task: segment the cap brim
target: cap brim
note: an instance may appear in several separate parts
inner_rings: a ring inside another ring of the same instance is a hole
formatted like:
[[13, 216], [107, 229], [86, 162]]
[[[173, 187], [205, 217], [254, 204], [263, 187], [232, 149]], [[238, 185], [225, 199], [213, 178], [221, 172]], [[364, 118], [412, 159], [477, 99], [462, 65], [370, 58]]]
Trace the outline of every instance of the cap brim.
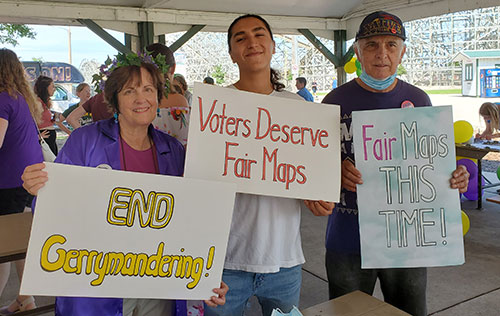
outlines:
[[381, 33], [373, 34], [361, 36], [356, 36], [356, 40], [367, 38], [375, 36], [386, 35], [394, 36], [400, 38], [404, 41], [406, 40], [406, 37], [401, 35], [396, 34], [388, 32], [385, 32]]

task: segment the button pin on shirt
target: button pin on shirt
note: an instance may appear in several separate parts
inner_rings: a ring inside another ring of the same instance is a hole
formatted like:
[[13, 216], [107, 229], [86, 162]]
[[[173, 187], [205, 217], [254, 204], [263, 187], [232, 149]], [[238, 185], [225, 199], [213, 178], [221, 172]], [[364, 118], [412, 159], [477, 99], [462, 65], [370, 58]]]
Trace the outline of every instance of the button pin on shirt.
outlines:
[[408, 100], [406, 100], [401, 103], [401, 108], [414, 108], [414, 104], [410, 101]]

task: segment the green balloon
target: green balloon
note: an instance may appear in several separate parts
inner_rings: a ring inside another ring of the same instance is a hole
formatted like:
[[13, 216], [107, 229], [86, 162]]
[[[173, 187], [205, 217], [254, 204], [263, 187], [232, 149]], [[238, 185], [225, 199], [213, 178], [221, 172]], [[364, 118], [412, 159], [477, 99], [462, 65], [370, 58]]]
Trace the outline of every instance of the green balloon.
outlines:
[[500, 180], [500, 165], [497, 169], [497, 171], [496, 171], [498, 179]]
[[359, 60], [356, 59], [355, 64], [357, 69], [361, 70], [361, 62], [360, 64]]
[[359, 77], [361, 75], [362, 71], [362, 70], [358, 68], [356, 71], [357, 76]]

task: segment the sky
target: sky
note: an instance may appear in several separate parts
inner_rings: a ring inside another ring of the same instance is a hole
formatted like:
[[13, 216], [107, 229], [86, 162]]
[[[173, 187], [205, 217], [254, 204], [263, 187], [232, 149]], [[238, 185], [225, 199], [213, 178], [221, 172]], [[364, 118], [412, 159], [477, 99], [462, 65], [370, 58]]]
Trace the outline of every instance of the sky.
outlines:
[[[36, 39], [28, 39], [26, 38], [18, 39], [18, 45], [2, 44], [3, 46], [12, 50], [16, 53], [21, 61], [30, 61], [34, 58], [41, 58], [47, 62], [64, 62], [68, 63], [69, 59], [68, 48], [68, 26], [62, 26], [28, 25], [37, 32]], [[107, 57], [117, 54], [117, 51], [94, 33], [85, 27], [70, 27], [71, 33], [72, 59], [72, 64], [78, 68], [83, 59], [96, 59], [99, 63], [103, 63]], [[123, 33], [110, 30], [106, 30], [123, 44], [124, 40]]]

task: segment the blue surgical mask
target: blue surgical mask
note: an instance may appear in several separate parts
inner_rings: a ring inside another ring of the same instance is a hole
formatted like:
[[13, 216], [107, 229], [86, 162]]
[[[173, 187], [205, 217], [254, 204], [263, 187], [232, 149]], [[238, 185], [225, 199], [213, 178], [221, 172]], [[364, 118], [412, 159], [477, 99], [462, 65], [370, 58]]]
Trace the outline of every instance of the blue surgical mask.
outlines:
[[303, 314], [294, 306], [290, 313], [284, 313], [282, 312], [278, 309], [274, 309], [271, 315], [272, 316], [303, 316]]
[[397, 71], [392, 75], [384, 79], [379, 80], [374, 78], [369, 75], [363, 70], [360, 76], [359, 77], [365, 84], [372, 88], [376, 90], [384, 90], [388, 88], [394, 82], [397, 75]]

